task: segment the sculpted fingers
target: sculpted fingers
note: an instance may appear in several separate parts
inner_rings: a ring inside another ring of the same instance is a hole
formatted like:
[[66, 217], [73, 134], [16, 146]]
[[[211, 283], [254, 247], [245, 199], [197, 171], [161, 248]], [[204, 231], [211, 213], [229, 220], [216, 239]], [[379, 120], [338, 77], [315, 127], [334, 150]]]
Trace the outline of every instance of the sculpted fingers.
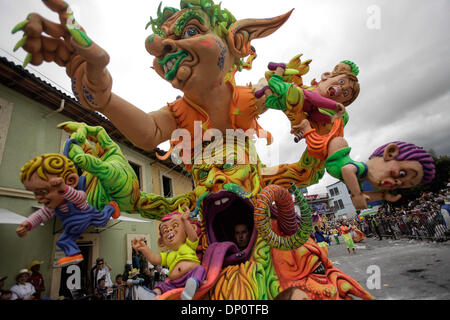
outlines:
[[53, 62], [65, 67], [67, 75], [71, 78], [74, 95], [81, 104], [93, 110], [102, 111], [111, 100], [112, 79], [106, 67], [110, 59], [108, 53], [90, 39], [83, 28], [75, 19], [73, 12], [67, 3], [61, 0], [43, 0], [44, 4], [51, 10], [59, 15], [60, 24], [50, 21], [35, 13], [28, 15], [26, 19], [17, 24], [13, 29], [13, 33], [23, 31], [24, 35], [15, 45], [14, 50], [22, 48], [27, 52], [23, 66], [28, 64], [39, 65], [44, 61]]
[[[26, 20], [21, 22], [14, 27], [12, 31], [13, 34], [23, 30], [24, 36], [17, 42], [13, 50], [15, 51], [22, 47], [28, 53], [24, 62], [24, 67], [30, 62], [34, 65], [39, 65], [44, 61], [51, 62], [55, 61], [59, 65], [64, 66], [67, 64], [73, 51], [69, 46], [68, 37], [69, 34], [65, 28], [44, 18], [38, 14], [33, 13], [28, 16]], [[47, 33], [50, 37], [44, 36], [43, 33]], [[61, 39], [63, 36], [66, 40]]]
[[60, 14], [64, 13], [67, 9], [68, 8], [68, 4], [65, 2], [61, 0], [42, 0], [43, 3], [51, 10], [59, 14]]

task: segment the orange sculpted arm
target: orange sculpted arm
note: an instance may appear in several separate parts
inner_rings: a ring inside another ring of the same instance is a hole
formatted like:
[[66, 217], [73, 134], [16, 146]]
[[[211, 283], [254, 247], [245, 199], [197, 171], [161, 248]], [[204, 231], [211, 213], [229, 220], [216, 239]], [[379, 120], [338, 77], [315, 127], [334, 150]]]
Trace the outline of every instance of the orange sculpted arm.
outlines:
[[161, 143], [170, 139], [172, 133], [177, 127], [176, 121], [168, 107], [164, 107], [157, 111], [149, 113], [146, 113], [120, 97], [112, 93], [111, 99], [109, 103], [105, 108], [103, 113], [115, 126], [123, 134], [136, 146], [145, 150], [153, 150]]

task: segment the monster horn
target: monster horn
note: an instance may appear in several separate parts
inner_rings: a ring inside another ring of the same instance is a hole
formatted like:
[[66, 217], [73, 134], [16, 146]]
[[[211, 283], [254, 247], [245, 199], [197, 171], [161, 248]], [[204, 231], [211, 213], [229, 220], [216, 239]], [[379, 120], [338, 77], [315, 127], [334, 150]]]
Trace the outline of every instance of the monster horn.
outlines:
[[[254, 213], [254, 222], [259, 234], [266, 240], [271, 247], [282, 250], [294, 250], [302, 246], [309, 239], [312, 228], [312, 222], [311, 211], [303, 195], [295, 185], [291, 182], [292, 190], [296, 200], [295, 205], [299, 205], [301, 212], [301, 220], [300, 224], [298, 223], [293, 200], [289, 191], [277, 185], [270, 185], [266, 187], [257, 195]], [[287, 234], [291, 233], [292, 236], [281, 236], [273, 231], [270, 215], [270, 208], [275, 202], [278, 213], [278, 221], [281, 227]], [[292, 229], [296, 230], [294, 234], [292, 233]]]

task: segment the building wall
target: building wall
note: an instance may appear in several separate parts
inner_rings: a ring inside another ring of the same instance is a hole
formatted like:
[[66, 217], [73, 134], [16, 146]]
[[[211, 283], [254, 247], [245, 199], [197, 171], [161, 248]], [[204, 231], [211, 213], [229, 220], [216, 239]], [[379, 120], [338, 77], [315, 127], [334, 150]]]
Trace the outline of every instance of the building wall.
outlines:
[[[356, 211], [355, 207], [354, 207], [349, 193], [347, 188], [345, 184], [341, 182], [339, 182], [332, 185], [326, 187], [328, 192], [333, 198], [333, 206], [336, 201], [342, 200], [344, 207], [344, 208], [336, 211], [335, 214], [336, 218], [340, 216], [344, 215], [348, 218], [354, 215]], [[331, 190], [335, 188], [339, 189], [338, 190], [338, 194], [333, 194], [332, 195]]]
[[151, 193], [163, 195], [162, 176], [166, 176], [172, 180], [172, 186], [174, 195], [179, 195], [193, 191], [192, 180], [188, 178], [182, 174], [171, 169], [157, 162], [153, 162], [151, 166], [151, 175], [153, 183]]
[[[32, 194], [25, 190], [19, 179], [19, 173], [22, 166], [29, 160], [40, 154], [53, 152], [57, 153], [62, 151], [62, 146], [68, 134], [56, 128], [59, 123], [73, 120], [59, 113], [52, 113], [52, 110], [10, 89], [0, 85], [0, 171], [0, 207], [26, 217], [35, 211], [37, 203]], [[53, 268], [54, 256], [56, 248], [55, 244], [58, 236], [53, 233], [61, 228], [60, 222], [53, 219], [29, 233], [25, 238], [19, 238], [15, 232], [17, 225], [0, 225], [0, 276], [8, 275], [4, 288], [9, 289], [14, 283], [14, 277], [19, 270], [26, 267], [33, 260], [44, 260], [41, 270], [46, 284], [47, 289], [43, 296], [49, 296], [51, 285], [53, 288], [53, 297], [57, 296], [57, 286], [60, 275], [60, 269]], [[86, 233], [85, 238], [95, 238], [95, 247], [93, 256], [88, 259], [93, 262], [99, 256], [103, 257], [113, 268], [112, 277], [124, 271], [124, 266], [128, 259], [127, 238], [128, 234], [149, 235], [150, 246], [153, 250], [157, 251], [157, 222], [153, 220], [146, 220], [150, 223], [124, 222], [113, 225], [118, 221], [110, 221], [107, 226], [114, 226], [99, 233]], [[163, 173], [172, 178], [174, 195], [188, 192], [192, 190], [192, 184], [190, 178], [176, 172], [158, 163], [150, 165], [153, 160], [123, 145], [119, 144], [125, 156], [129, 160], [142, 166], [142, 191], [161, 194], [161, 180], [158, 174]], [[140, 216], [123, 213], [124, 216], [133, 217], [143, 220]]]

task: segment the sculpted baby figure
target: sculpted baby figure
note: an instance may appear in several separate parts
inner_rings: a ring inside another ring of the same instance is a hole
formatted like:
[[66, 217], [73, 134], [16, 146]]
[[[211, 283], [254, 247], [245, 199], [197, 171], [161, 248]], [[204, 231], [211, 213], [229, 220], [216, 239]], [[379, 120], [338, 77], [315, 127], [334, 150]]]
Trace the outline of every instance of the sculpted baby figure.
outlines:
[[64, 229], [56, 244], [63, 250], [66, 256], [58, 260], [58, 266], [63, 267], [83, 261], [83, 257], [76, 241], [89, 226], [103, 227], [107, 224], [111, 217], [115, 219], [120, 218], [120, 210], [116, 202], [111, 202], [100, 211], [96, 209], [87, 202], [87, 194], [82, 190], [76, 189], [80, 179], [74, 163], [62, 154], [50, 153], [38, 156], [26, 163], [21, 169], [20, 178], [26, 189], [32, 192], [37, 200], [43, 207], [32, 214], [15, 230], [19, 237], [24, 237], [32, 230], [55, 216], [62, 222]]
[[[309, 70], [309, 64], [310, 60], [301, 63], [298, 55], [292, 59], [289, 64], [277, 63], [269, 63], [268, 68], [272, 71], [265, 74], [268, 81], [268, 85], [255, 92], [255, 98], [265, 100], [265, 106], [271, 109], [282, 110], [290, 120], [292, 127], [296, 126], [306, 117], [314, 128], [318, 129], [322, 126], [328, 127], [338, 118], [342, 116], [346, 113], [345, 107], [348, 106], [358, 97], [360, 88], [357, 76], [359, 73], [359, 69], [353, 61], [345, 60], [336, 65], [332, 72], [326, 72], [322, 74], [320, 82], [313, 80], [309, 87], [302, 84], [301, 75]], [[300, 140], [300, 136], [295, 139], [296, 143]], [[348, 121], [348, 114], [346, 118], [344, 122]]]
[[154, 290], [155, 298], [167, 291], [184, 287], [181, 297], [184, 300], [192, 300], [197, 290], [206, 279], [206, 271], [204, 267], [200, 265], [200, 261], [196, 254], [196, 250], [199, 240], [195, 228], [189, 221], [189, 212], [174, 212], [167, 215], [163, 218], [159, 229], [160, 235], [158, 242], [162, 246], [167, 247], [170, 251], [158, 253], [153, 252], [146, 244], [143, 239], [137, 240], [133, 240], [133, 248], [139, 251], [154, 265], [168, 266], [169, 270], [169, 280], [156, 284]]
[[[400, 188], [411, 188], [420, 184], [429, 184], [434, 178], [436, 173], [434, 160], [430, 154], [421, 147], [410, 143], [398, 141], [387, 143], [377, 148], [366, 162], [355, 161], [350, 158], [351, 149], [346, 140], [341, 136], [342, 132], [337, 128], [342, 126], [337, 120], [334, 124], [330, 134], [323, 136], [317, 134], [316, 130], [311, 127], [308, 120], [303, 120], [299, 125], [293, 127], [291, 133], [300, 136], [305, 139], [309, 153], [314, 157], [325, 160], [325, 168], [329, 174], [345, 183], [349, 190], [355, 209], [367, 209], [367, 202], [381, 200], [393, 202], [398, 201], [402, 195], [392, 195], [389, 191]], [[379, 190], [371, 192], [362, 192], [362, 181], [366, 181]]]

